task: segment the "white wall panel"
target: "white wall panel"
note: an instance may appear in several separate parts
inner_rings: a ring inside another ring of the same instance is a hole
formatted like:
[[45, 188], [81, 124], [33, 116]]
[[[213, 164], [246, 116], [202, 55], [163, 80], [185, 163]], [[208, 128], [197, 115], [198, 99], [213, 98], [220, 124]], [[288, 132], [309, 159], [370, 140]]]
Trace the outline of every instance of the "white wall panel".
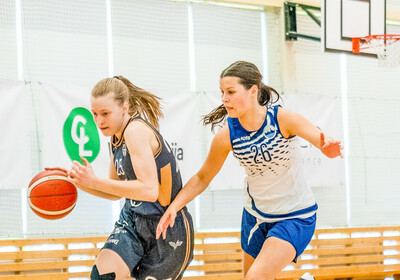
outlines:
[[260, 12], [235, 9], [232, 8], [200, 4], [193, 4], [194, 34], [195, 45], [196, 77], [197, 90], [202, 91], [215, 91], [219, 89], [219, 76], [222, 71], [232, 63], [238, 60], [246, 60], [256, 64], [262, 72], [262, 63], [261, 22], [261, 17]]
[[1, 0], [0, 3], [1, 7], [0, 12], [0, 63], [0, 79], [18, 79], [17, 68], [17, 54], [16, 23], [15, 0]]
[[106, 1], [99, 2], [94, 0], [86, 1], [55, 1], [45, 0], [43, 1], [22, 1], [23, 27], [23, 65], [24, 79], [30, 81], [57, 81], [65, 83], [93, 84], [108, 74], [106, 18]]
[[113, 42], [114, 73], [125, 76], [140, 87], [150, 90], [161, 91], [165, 90], [186, 91], [190, 90], [190, 75], [189, 64], [187, 4], [157, 0], [147, 1], [111, 1]]

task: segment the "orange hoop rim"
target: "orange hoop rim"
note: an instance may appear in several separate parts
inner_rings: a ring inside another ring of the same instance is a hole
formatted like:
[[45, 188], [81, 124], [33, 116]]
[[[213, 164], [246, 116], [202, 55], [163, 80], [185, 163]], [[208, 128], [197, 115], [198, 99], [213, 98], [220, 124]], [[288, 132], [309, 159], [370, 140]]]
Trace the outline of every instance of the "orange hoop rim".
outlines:
[[352, 51], [357, 54], [362, 50], [370, 48], [369, 43], [373, 40], [379, 40], [383, 42], [383, 45], [391, 44], [400, 40], [400, 34], [382, 34], [378, 35], [370, 35], [362, 37], [356, 37], [352, 38]]

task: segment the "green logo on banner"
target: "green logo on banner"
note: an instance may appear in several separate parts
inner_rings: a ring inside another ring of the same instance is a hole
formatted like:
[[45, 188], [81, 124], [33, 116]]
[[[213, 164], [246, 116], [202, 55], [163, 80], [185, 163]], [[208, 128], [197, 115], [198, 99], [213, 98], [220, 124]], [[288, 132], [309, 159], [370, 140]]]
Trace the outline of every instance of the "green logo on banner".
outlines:
[[91, 163], [97, 156], [100, 150], [100, 140], [98, 132], [97, 127], [93, 119], [91, 112], [85, 108], [81, 107], [78, 107], [73, 109], [67, 118], [64, 124], [63, 129], [63, 135], [64, 145], [67, 152], [71, 160], [75, 160], [81, 162], [80, 157], [85, 157]]

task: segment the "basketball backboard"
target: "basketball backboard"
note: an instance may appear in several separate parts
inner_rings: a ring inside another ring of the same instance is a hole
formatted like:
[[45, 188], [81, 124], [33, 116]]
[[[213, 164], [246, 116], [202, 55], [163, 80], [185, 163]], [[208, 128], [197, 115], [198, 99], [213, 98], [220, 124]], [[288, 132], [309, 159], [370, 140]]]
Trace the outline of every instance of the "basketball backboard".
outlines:
[[[386, 34], [386, 0], [324, 0], [322, 14], [324, 18], [323, 21], [323, 32], [322, 37], [324, 49], [325, 52], [345, 52], [352, 53], [352, 37], [362, 37], [370, 35], [375, 35]], [[373, 49], [368, 49], [359, 52], [362, 54], [375, 54]]]

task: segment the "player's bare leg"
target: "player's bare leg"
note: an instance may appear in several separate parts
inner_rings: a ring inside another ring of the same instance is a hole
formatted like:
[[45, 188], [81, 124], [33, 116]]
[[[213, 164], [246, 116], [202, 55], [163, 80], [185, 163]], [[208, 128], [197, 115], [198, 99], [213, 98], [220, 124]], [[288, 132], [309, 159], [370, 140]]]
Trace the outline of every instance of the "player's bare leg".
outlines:
[[99, 280], [120, 280], [135, 279], [130, 277], [131, 273], [128, 267], [123, 260], [117, 253], [112, 250], [108, 249], [102, 249], [96, 259], [95, 264], [98, 272], [98, 276], [92, 271], [91, 280], [98, 280], [92, 277], [98, 277]]
[[243, 270], [244, 276], [246, 276], [248, 271], [255, 260], [253, 257], [245, 252], [243, 252]]
[[245, 280], [274, 280], [278, 274], [280, 272], [295, 258], [296, 254], [295, 248], [288, 242], [278, 238], [274, 237], [269, 237], [265, 241], [261, 250], [259, 254], [255, 260], [249, 255], [245, 254], [244, 265]]

